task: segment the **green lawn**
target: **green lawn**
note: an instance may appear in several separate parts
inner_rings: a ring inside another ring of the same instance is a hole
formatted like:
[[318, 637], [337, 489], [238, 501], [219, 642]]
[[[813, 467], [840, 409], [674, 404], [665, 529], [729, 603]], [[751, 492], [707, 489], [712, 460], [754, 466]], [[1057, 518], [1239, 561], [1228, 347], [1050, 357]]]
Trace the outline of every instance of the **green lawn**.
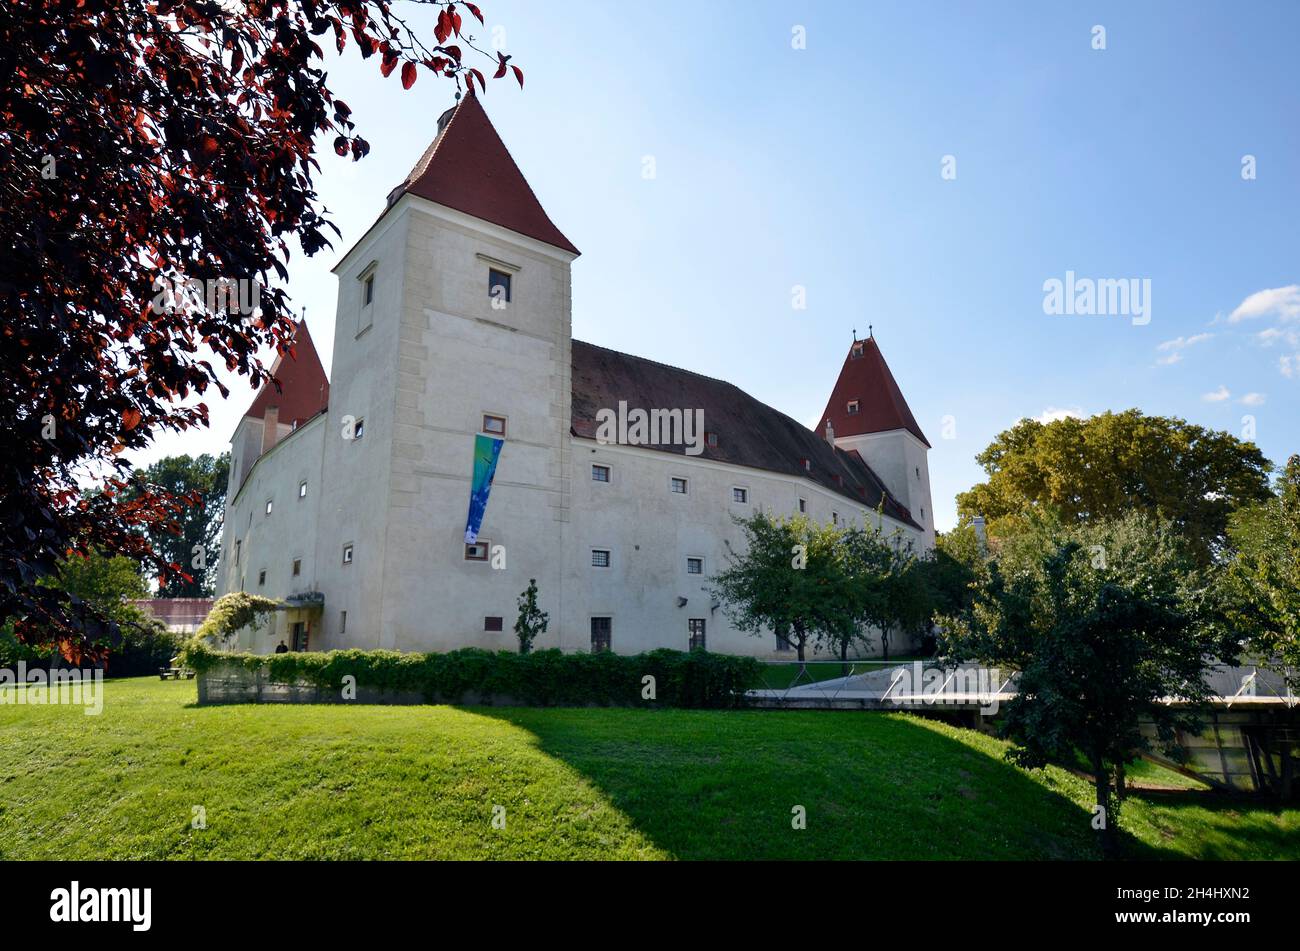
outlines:
[[[93, 718], [70, 706], [0, 706], [0, 858], [562, 858], [1094, 858], [1086, 782], [1061, 770], [1027, 773], [1002, 761], [1003, 744], [979, 734], [900, 714], [343, 706], [194, 706], [194, 682], [110, 681], [103, 715]], [[1300, 858], [1300, 809], [1281, 811], [1196, 791], [1134, 795], [1125, 807], [1131, 854], [1147, 857]], [[807, 829], [791, 829], [792, 806], [806, 809]], [[505, 830], [492, 828], [493, 805], [505, 806]], [[191, 828], [194, 806], [206, 809], [206, 829]]]

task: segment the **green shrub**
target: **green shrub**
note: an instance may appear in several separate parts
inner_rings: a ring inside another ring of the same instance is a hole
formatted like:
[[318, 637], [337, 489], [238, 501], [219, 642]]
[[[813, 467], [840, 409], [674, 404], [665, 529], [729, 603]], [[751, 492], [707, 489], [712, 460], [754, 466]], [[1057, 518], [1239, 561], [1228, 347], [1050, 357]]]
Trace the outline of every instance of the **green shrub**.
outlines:
[[[628, 657], [607, 652], [567, 654], [555, 649], [523, 654], [466, 648], [446, 653], [408, 653], [354, 650], [260, 655], [215, 651], [197, 637], [185, 643], [181, 663], [202, 673], [222, 664], [234, 664], [251, 671], [264, 670], [273, 683], [307, 682], [336, 691], [347, 674], [356, 678], [356, 685], [390, 692], [420, 694], [429, 702], [459, 703], [468, 695], [487, 701], [505, 699], [533, 706], [657, 706], [718, 708], [743, 706], [745, 690], [759, 682], [762, 666], [756, 659], [696, 651], [686, 652], [663, 649]], [[655, 699], [642, 699], [646, 675], [654, 677]]]

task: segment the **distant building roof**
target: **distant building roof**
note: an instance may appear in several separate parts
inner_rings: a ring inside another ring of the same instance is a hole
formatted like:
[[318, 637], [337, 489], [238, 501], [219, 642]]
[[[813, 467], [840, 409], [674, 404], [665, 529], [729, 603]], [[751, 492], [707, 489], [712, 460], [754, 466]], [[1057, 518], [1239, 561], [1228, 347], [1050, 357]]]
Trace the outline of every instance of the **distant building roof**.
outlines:
[[[808, 479], [864, 507], [875, 509], [884, 501], [883, 512], [894, 519], [920, 529], [907, 508], [888, 494], [882, 481], [858, 454], [833, 448], [822, 436], [726, 382], [573, 339], [572, 344], [572, 431], [577, 437], [596, 438], [598, 410], [615, 409], [625, 400], [629, 409], [703, 409], [705, 431], [717, 434], [717, 446], [705, 445], [700, 458]], [[685, 455], [685, 445], [644, 447]]]
[[211, 610], [215, 599], [211, 598], [157, 598], [130, 600], [132, 605], [160, 620], [171, 630], [196, 628], [204, 621]]
[[[873, 336], [863, 340], [855, 340], [847, 355], [838, 379], [819, 423], [821, 428], [830, 420], [836, 438], [905, 429], [929, 447], [929, 443], [916, 421], [889, 369]], [[849, 413], [848, 404], [857, 401], [856, 413]]]

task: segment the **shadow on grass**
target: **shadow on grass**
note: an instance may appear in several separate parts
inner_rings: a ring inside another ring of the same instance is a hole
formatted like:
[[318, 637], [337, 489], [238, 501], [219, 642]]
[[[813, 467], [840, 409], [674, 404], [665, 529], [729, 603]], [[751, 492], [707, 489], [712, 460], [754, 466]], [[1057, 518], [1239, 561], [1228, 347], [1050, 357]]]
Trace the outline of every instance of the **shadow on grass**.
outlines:
[[[1097, 859], [1090, 812], [1075, 801], [1078, 780], [1055, 773], [1028, 773], [1000, 758], [1001, 747], [980, 735], [896, 714], [848, 712], [617, 710], [534, 709], [474, 708], [475, 713], [500, 719], [531, 733], [541, 751], [578, 771], [656, 845], [680, 859]], [[1142, 859], [1175, 855], [1126, 836], [1129, 853]], [[801, 807], [806, 828], [794, 828]]]

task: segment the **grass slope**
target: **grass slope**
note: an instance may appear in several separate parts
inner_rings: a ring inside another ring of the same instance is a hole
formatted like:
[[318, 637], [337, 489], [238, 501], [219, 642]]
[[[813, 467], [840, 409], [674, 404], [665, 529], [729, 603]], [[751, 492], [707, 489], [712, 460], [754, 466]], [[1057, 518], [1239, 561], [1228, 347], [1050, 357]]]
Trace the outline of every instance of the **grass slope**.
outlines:
[[[1086, 782], [1062, 770], [1025, 772], [1002, 761], [1003, 743], [975, 733], [899, 714], [305, 706], [195, 707], [193, 682], [110, 681], [104, 713], [92, 718], [73, 706], [0, 706], [0, 858], [509, 858], [798, 858], [1041, 859], [1094, 857]], [[1124, 807], [1132, 854], [1145, 857], [1300, 858], [1300, 809], [1278, 810], [1196, 791], [1137, 795]], [[791, 829], [792, 806], [806, 808], [807, 829]], [[205, 808], [207, 828], [192, 829], [193, 807]], [[495, 805], [505, 806], [505, 830], [491, 826]]]

